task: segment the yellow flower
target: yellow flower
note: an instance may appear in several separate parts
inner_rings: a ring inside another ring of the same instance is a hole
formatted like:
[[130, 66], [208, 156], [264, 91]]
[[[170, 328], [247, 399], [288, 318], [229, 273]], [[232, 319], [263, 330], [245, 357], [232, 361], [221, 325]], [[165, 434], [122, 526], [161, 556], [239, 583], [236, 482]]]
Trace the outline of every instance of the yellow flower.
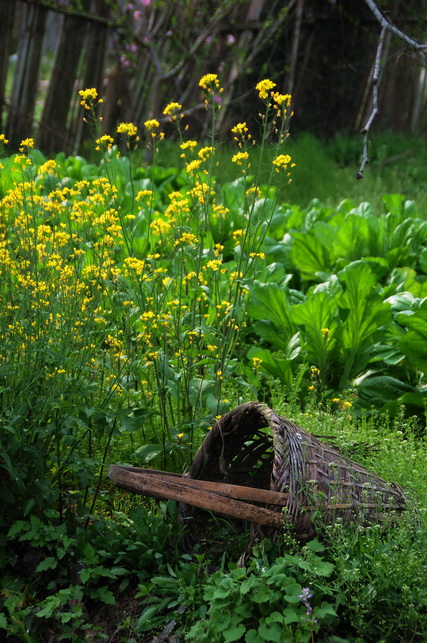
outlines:
[[291, 156], [282, 154], [278, 156], [271, 162], [276, 166], [277, 171], [280, 169], [286, 170], [291, 160]]
[[183, 433], [179, 433], [178, 435], [177, 433], [177, 438], [180, 439], [183, 437], [184, 437], [185, 434]]
[[222, 263], [221, 260], [211, 260], [207, 262], [206, 267], [206, 268], [210, 268], [214, 271], [218, 271]]
[[249, 158], [249, 154], [246, 152], [237, 152], [232, 158], [232, 162], [237, 163], [235, 164], [242, 165], [242, 160], [246, 160]]
[[199, 82], [199, 86], [205, 90], [205, 91], [212, 92], [219, 87], [219, 80], [217, 74], [206, 74], [201, 78]]
[[261, 365], [263, 360], [262, 359], [257, 357], [253, 357], [252, 359], [253, 367], [257, 369], [260, 368]]
[[193, 172], [194, 171], [199, 169], [202, 161], [200, 160], [194, 160], [186, 164], [186, 170], [189, 174]]
[[308, 388], [309, 391], [314, 391], [315, 387], [314, 385], [310, 385]]
[[268, 92], [273, 89], [276, 85], [276, 83], [275, 83], [269, 79], [265, 79], [261, 81], [256, 85], [256, 89], [259, 93], [259, 97], [262, 99], [267, 99], [268, 97]]
[[331, 401], [335, 403], [340, 403], [340, 398], [332, 398], [332, 400]]
[[184, 232], [179, 239], [175, 241], [175, 246], [182, 244], [195, 245], [199, 243], [199, 241], [197, 237], [192, 233], [190, 233]]
[[79, 93], [83, 101], [93, 100], [94, 102], [98, 96], [98, 94], [96, 88], [87, 88], [89, 89], [80, 90]]
[[[49, 175], [53, 175], [57, 165], [55, 161], [56, 160], [51, 159], [49, 160], [48, 160], [40, 166], [38, 171], [39, 175], [47, 174]], [[39, 226], [39, 230], [40, 232], [40, 228]]]
[[235, 134], [240, 136], [244, 136], [247, 131], [248, 133], [248, 128], [246, 122], [242, 122], [244, 123], [239, 123], [234, 126], [231, 130], [231, 132]]
[[[132, 123], [125, 123], [123, 122], [118, 125], [117, 129], [117, 133], [120, 134], [124, 134], [130, 137], [132, 136], [136, 136], [137, 134], [137, 127]], [[157, 126], [159, 125], [157, 121], [156, 120]], [[147, 127], [146, 122], [145, 125]]]
[[276, 91], [273, 95], [273, 99], [276, 104], [280, 106], [286, 105], [284, 106], [289, 107], [291, 102], [291, 95], [287, 94], [281, 94], [277, 92]]
[[159, 127], [160, 127], [160, 122], [155, 119], [150, 119], [144, 122], [144, 126], [150, 131], [151, 131]]
[[198, 153], [198, 157], [204, 161], [205, 160], [211, 156], [214, 151], [214, 148], [212, 147], [207, 146], [202, 148], [201, 148]]
[[104, 147], [109, 150], [110, 150], [114, 142], [114, 140], [111, 136], [107, 135], [104, 135], [95, 140], [96, 145], [95, 149], [99, 151], [102, 147]]
[[180, 148], [183, 150], [190, 149], [194, 149], [197, 145], [198, 144], [197, 141], [193, 140], [189, 140], [180, 144]]
[[[86, 110], [90, 110], [92, 105], [96, 101], [98, 97], [98, 93], [96, 88], [87, 88], [89, 89], [79, 90], [79, 94], [81, 98], [80, 105], [82, 105]], [[96, 102], [103, 103], [102, 99], [100, 99]]]
[[34, 146], [34, 139], [32, 138], [29, 138], [22, 140], [19, 148], [20, 153], [25, 151], [25, 149], [29, 150], [33, 148]]
[[[170, 116], [170, 120], [176, 120], [178, 116], [178, 115], [182, 110], [182, 105], [176, 102], [172, 102], [167, 105], [163, 111], [164, 116], [165, 115]], [[183, 116], [183, 114], [180, 115]]]
[[3, 143], [1, 144], [7, 145], [9, 142], [9, 140], [5, 138], [5, 136], [4, 134], [0, 134], [0, 144]]

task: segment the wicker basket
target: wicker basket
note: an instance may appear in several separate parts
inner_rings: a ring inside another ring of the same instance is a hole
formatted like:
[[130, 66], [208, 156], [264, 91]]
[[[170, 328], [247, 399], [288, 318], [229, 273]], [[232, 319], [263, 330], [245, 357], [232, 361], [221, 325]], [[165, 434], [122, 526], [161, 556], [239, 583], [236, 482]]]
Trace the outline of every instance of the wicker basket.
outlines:
[[[269, 505], [269, 509], [283, 514], [283, 519], [292, 525], [295, 536], [302, 539], [311, 538], [315, 532], [315, 513], [323, 524], [332, 524], [339, 516], [347, 525], [353, 522], [363, 525], [383, 522], [404, 509], [406, 504], [405, 497], [400, 487], [393, 483], [387, 483], [304, 430], [259, 402], [250, 402], [241, 405], [223, 416], [217, 421], [197, 452], [186, 478], [271, 490], [283, 494], [283, 505]], [[272, 537], [272, 528], [257, 527], [259, 533]], [[182, 505], [183, 515], [188, 515], [193, 510], [187, 505]]]

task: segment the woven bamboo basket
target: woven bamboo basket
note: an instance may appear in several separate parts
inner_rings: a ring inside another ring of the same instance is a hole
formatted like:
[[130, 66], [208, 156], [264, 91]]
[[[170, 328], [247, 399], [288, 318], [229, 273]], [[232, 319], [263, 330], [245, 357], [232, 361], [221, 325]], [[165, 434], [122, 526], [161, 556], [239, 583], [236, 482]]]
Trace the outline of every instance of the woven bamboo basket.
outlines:
[[[314, 536], [317, 517], [324, 524], [332, 524], [338, 517], [347, 525], [354, 523], [365, 526], [390, 520], [405, 508], [406, 502], [402, 489], [394, 483], [388, 483], [351, 460], [292, 422], [259, 402], [250, 402], [241, 405], [218, 419], [200, 447], [185, 478], [268, 490], [279, 493], [280, 503], [267, 505], [269, 511], [274, 511], [290, 525], [296, 537], [305, 540]], [[257, 526], [258, 534], [271, 537], [277, 526], [268, 528]], [[182, 512], [185, 517], [193, 512], [190, 506], [182, 504]]]

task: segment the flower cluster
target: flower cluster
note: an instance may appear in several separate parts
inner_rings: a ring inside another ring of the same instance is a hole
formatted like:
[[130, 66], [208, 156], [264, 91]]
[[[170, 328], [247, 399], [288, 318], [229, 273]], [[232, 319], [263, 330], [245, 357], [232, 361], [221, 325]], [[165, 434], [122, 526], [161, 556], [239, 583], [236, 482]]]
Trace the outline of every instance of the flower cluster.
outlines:
[[175, 120], [179, 117], [178, 116], [182, 118], [184, 115], [180, 112], [182, 112], [182, 105], [176, 102], [172, 102], [167, 105], [163, 111], [163, 114], [170, 117], [169, 120]]
[[199, 82], [199, 86], [207, 92], [209, 93], [213, 93], [220, 87], [220, 83], [217, 74], [210, 73], [203, 75]]
[[132, 123], [125, 123], [123, 122], [118, 125], [117, 129], [117, 133], [119, 134], [123, 134], [129, 137], [137, 137], [137, 127]]
[[269, 98], [269, 92], [276, 87], [276, 83], [275, 83], [269, 79], [265, 79], [257, 83], [256, 88], [258, 92], [261, 99], [265, 100]]
[[102, 103], [104, 99], [100, 98], [98, 100], [98, 93], [96, 88], [89, 88], [78, 91], [81, 98], [80, 104], [87, 110], [91, 109], [98, 103]]

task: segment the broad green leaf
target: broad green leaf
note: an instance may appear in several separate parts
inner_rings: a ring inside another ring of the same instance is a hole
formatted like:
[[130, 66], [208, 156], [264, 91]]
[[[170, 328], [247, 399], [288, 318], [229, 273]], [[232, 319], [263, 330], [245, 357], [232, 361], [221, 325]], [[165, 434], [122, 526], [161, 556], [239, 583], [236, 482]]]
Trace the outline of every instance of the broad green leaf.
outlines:
[[288, 625], [292, 623], [298, 623], [300, 619], [298, 614], [296, 610], [291, 608], [285, 608], [283, 614], [284, 612], [285, 619], [285, 623]]
[[49, 569], [55, 569], [57, 566], [57, 560], [53, 557], [51, 557], [47, 556], [40, 562], [36, 569], [36, 573], [37, 573], [48, 570]]
[[343, 389], [347, 384], [349, 378], [354, 377], [364, 369], [369, 361], [369, 348], [375, 341], [375, 335], [391, 318], [390, 305], [383, 302], [381, 297], [377, 290], [377, 281], [375, 276], [367, 265], [361, 261], [351, 264], [339, 273], [340, 280], [345, 284], [345, 290], [337, 301], [343, 313], [343, 321], [337, 330], [337, 340], [340, 350], [341, 361], [344, 367], [339, 386]]
[[156, 457], [163, 452], [163, 448], [161, 444], [145, 444], [140, 447], [136, 450], [134, 454], [138, 459], [138, 461], [144, 463], [148, 463]]
[[399, 398], [406, 393], [410, 393], [415, 392], [414, 387], [393, 377], [385, 375], [364, 378], [357, 388], [359, 401], [362, 405], [368, 408], [372, 406], [381, 407], [386, 404]]
[[224, 641], [228, 642], [237, 641], [241, 640], [246, 630], [246, 626], [241, 623], [230, 627], [222, 632], [223, 638], [224, 636]]
[[280, 332], [284, 334], [284, 340], [289, 340], [294, 334], [295, 330], [291, 318], [291, 310], [286, 291], [275, 283], [265, 284], [258, 281], [255, 281], [252, 287], [252, 298], [247, 307], [249, 315], [254, 319], [266, 319], [272, 322]]
[[405, 196], [401, 194], [387, 194], [382, 196], [382, 200], [384, 204], [387, 213], [390, 213], [396, 217], [401, 217], [403, 210], [403, 205], [405, 201]]
[[269, 641], [278, 643], [282, 643], [283, 640], [282, 635], [282, 627], [277, 623], [273, 622], [271, 625], [261, 624], [258, 629], [258, 633], [265, 641]]
[[328, 247], [324, 245], [316, 235], [314, 230], [310, 230], [304, 233], [295, 231], [292, 235], [293, 239], [293, 243], [291, 251], [291, 257], [294, 264], [301, 274], [304, 279], [317, 280], [316, 275], [320, 272], [326, 272], [331, 268], [330, 257], [330, 251]]
[[409, 329], [408, 332], [400, 339], [400, 348], [409, 362], [425, 373], [427, 373], [427, 300], [420, 305], [419, 310], [410, 315], [403, 314], [399, 314], [397, 319], [399, 324]]
[[310, 294], [305, 302], [293, 307], [293, 321], [302, 328], [301, 334], [304, 341], [304, 352], [307, 356], [310, 363], [314, 363], [320, 368], [321, 372], [325, 372], [328, 355], [334, 348], [335, 344], [335, 334], [338, 324], [338, 300], [325, 291], [321, 291]]
[[260, 368], [274, 377], [278, 379], [287, 386], [292, 386], [293, 380], [293, 375], [291, 367], [291, 359], [282, 359], [278, 357], [270, 350], [257, 347], [252, 347], [248, 352], [248, 358], [251, 359], [256, 358], [261, 359], [261, 363]]

